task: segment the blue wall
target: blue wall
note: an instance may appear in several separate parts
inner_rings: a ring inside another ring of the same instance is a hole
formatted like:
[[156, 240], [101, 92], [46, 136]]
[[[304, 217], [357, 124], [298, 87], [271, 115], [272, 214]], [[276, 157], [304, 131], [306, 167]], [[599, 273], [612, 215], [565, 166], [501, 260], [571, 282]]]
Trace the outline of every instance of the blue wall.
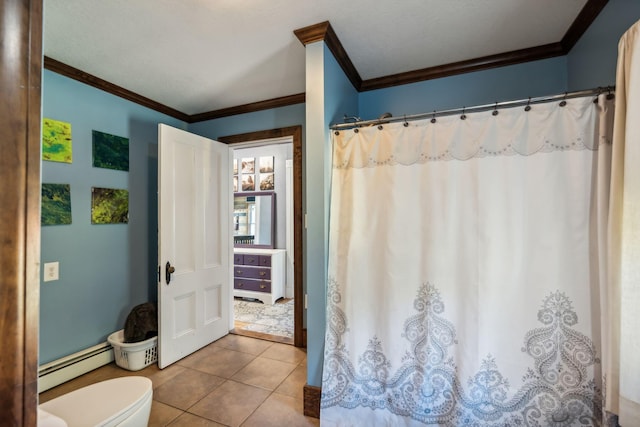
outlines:
[[305, 121], [305, 104], [296, 104], [294, 105], [249, 113], [226, 117], [190, 124], [187, 131], [212, 139], [216, 139], [220, 137], [258, 131], [267, 130], [300, 125], [304, 125]]
[[[156, 263], [156, 221], [157, 123], [162, 122], [214, 139], [221, 136], [298, 125], [306, 126], [306, 104], [300, 104], [186, 125], [179, 121], [45, 70], [43, 85], [43, 116], [72, 123], [74, 144], [74, 163], [69, 165], [43, 161], [43, 183], [71, 183], [73, 224], [68, 226], [49, 226], [42, 229], [42, 262], [60, 261], [60, 281], [41, 283], [40, 362], [45, 363], [103, 341], [109, 333], [122, 327], [124, 319], [133, 305], [156, 298], [154, 270]], [[397, 116], [543, 95], [614, 84], [618, 39], [640, 16], [640, 2], [636, 0], [610, 0], [596, 21], [567, 56], [356, 94], [328, 50], [323, 48], [322, 120], [325, 124], [341, 122], [344, 114], [370, 119], [388, 111]], [[311, 217], [320, 208], [318, 221], [310, 221], [305, 234], [305, 275], [309, 296], [307, 319], [308, 335], [308, 382], [312, 385], [320, 385], [324, 328], [326, 257], [327, 198], [330, 181], [327, 133], [310, 143], [303, 140], [305, 193], [304, 207]], [[89, 214], [91, 186], [126, 188], [130, 190], [130, 223], [125, 225], [91, 226]], [[91, 168], [91, 129], [130, 138], [130, 169], [129, 173]]]
[[[155, 271], [157, 260], [157, 201], [157, 124], [161, 122], [185, 129], [185, 123], [46, 70], [43, 75], [43, 117], [72, 123], [73, 164], [42, 161], [42, 182], [71, 184], [72, 225], [42, 226], [41, 263], [60, 261], [60, 281], [41, 282], [40, 317], [40, 364], [46, 363], [105, 341], [109, 334], [123, 327], [126, 316], [134, 305], [157, 298]], [[91, 199], [91, 187], [129, 189], [129, 224], [92, 225], [90, 217]], [[92, 129], [129, 138], [130, 172], [110, 170], [92, 167]]]
[[640, 0], [610, 0], [603, 10], [567, 56], [568, 60], [568, 71], [569, 91], [585, 89], [600, 86], [614, 85], [618, 50], [619, 39], [627, 29], [640, 19]]
[[567, 81], [566, 56], [549, 59], [426, 81], [400, 86], [359, 93], [359, 116], [364, 120], [376, 118], [387, 111], [396, 117], [433, 111], [488, 104], [496, 102], [562, 93], [566, 91]]

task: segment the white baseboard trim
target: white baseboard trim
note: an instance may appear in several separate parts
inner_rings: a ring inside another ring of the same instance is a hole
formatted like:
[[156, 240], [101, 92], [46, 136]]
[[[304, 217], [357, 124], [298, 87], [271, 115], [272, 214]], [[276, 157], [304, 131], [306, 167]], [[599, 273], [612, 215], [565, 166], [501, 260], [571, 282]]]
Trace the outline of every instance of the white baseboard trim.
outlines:
[[114, 361], [114, 356], [112, 346], [106, 342], [40, 366], [39, 371], [38, 390], [39, 394], [54, 387]]

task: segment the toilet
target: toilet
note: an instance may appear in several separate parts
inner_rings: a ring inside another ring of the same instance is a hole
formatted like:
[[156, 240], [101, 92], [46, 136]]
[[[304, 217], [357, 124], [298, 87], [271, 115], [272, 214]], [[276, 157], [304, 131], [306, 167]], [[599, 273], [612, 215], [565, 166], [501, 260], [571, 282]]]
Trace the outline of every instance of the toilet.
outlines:
[[152, 400], [152, 382], [148, 378], [139, 376], [129, 376], [104, 381], [90, 385], [66, 394], [39, 405], [38, 412], [38, 427], [86, 427], [91, 426], [110, 427], [114, 426], [123, 427], [146, 427], [148, 423]]

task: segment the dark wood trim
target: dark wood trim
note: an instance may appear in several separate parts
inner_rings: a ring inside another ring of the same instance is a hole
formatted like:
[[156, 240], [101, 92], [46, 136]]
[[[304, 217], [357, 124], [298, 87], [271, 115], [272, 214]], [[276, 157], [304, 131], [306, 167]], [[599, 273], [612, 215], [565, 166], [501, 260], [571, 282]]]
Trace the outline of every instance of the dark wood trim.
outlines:
[[363, 81], [329, 22], [326, 21], [296, 30], [293, 32], [301, 42], [304, 45], [323, 40], [350, 81], [356, 90], [360, 91]]
[[305, 102], [305, 93], [300, 93], [242, 105], [212, 111], [190, 115], [157, 102], [131, 91], [49, 57], [44, 56], [44, 68], [106, 92], [183, 121], [189, 123], [193, 123], [235, 115], [299, 104]]
[[217, 140], [228, 144], [288, 137], [292, 137], [293, 143], [293, 204], [294, 214], [293, 218], [294, 226], [294, 346], [299, 347], [306, 347], [306, 342], [303, 338], [304, 291], [303, 280], [303, 238], [302, 187], [302, 125], [289, 127], [218, 137]]
[[[332, 27], [328, 21], [294, 30], [294, 35], [305, 45], [319, 41], [324, 41], [349, 80], [358, 92], [368, 91], [445, 77], [560, 56], [567, 54], [607, 4], [609, 0], [588, 0], [578, 16], [560, 42], [508, 52], [452, 63], [365, 80], [362, 79]], [[45, 68], [125, 99], [188, 123], [193, 123], [241, 114], [298, 104], [306, 102], [305, 92], [212, 111], [189, 115], [157, 102], [51, 58], [45, 56], [44, 61]]]
[[91, 86], [151, 109], [183, 121], [188, 122], [190, 116], [177, 110], [155, 101], [138, 94], [122, 87], [109, 82], [98, 77], [68, 65], [49, 57], [44, 56], [44, 68]]
[[237, 326], [230, 330], [230, 334], [255, 338], [263, 340], [291, 345], [294, 345], [294, 340], [291, 338], [253, 331], [240, 328]]
[[2, 276], [0, 283], [0, 334], [2, 341], [0, 352], [0, 409], [3, 425], [37, 426], [37, 397], [38, 350], [40, 231], [40, 194], [41, 100], [43, 0], [6, 0], [0, 7], [0, 19], [3, 23], [3, 41], [0, 45], [0, 90], [2, 94], [0, 105], [0, 148], [3, 154], [0, 158], [0, 180], [3, 184], [2, 205], [0, 209], [0, 265]]
[[561, 43], [564, 52], [567, 53], [572, 49], [580, 38], [596, 18], [609, 1], [607, 0], [588, 0], [587, 2], [564, 36], [560, 43]]
[[329, 21], [325, 21], [298, 29], [294, 30], [294, 33], [301, 43], [306, 46], [308, 44], [314, 43], [320, 41], [324, 41], [326, 37], [327, 30], [330, 26]]
[[305, 102], [305, 93], [291, 95], [242, 105], [191, 115], [187, 121], [192, 123], [215, 119], [235, 115], [270, 109], [292, 105], [303, 103]]
[[328, 21], [323, 22], [296, 30], [293, 32], [304, 45], [323, 40], [331, 51], [353, 85], [359, 92], [379, 89], [456, 75], [484, 70], [537, 60], [566, 55], [603, 9], [609, 0], [588, 0], [561, 41], [554, 43], [457, 62], [370, 79], [362, 80]]
[[303, 391], [303, 395], [304, 415], [317, 418], [320, 418], [321, 387], [312, 386], [305, 384]]
[[362, 82], [361, 91], [366, 91], [373, 90], [423, 81], [478, 71], [553, 57], [564, 55], [560, 42], [547, 45], [524, 49], [447, 64], [391, 75], [366, 80]]

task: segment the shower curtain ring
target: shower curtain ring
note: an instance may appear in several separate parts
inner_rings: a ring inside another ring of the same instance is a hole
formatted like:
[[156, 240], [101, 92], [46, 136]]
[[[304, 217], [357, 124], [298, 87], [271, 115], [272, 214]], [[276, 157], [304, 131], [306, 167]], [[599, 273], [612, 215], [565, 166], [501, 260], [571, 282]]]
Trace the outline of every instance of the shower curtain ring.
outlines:
[[499, 113], [497, 109], [498, 102], [496, 100], [494, 107], [494, 109], [492, 113], [493, 116], [497, 116]]
[[563, 100], [562, 100], [559, 105], [561, 106], [559, 107], [563, 107], [567, 105], [566, 96], [567, 98], [567, 92], [565, 92]]
[[436, 121], [436, 112], [434, 109], [433, 115], [431, 121], [431, 123], [436, 123], [437, 119]]
[[607, 89], [608, 89], [608, 93], [606, 97], [607, 100], [611, 100], [614, 99], [615, 95], [612, 93], [612, 89], [611, 86], [608, 86]]
[[462, 115], [460, 117], [461, 120], [465, 120], [467, 117], [465, 113], [465, 108], [467, 107], [463, 107], [462, 110]]
[[409, 125], [409, 124], [406, 119], [406, 114], [402, 117], [404, 117], [404, 121], [403, 125], [404, 127], [408, 127]]
[[524, 111], [528, 112], [529, 111], [530, 111], [532, 107], [531, 106], [530, 104], [531, 100], [531, 96], [530, 98], [529, 96], [528, 101], [524, 109]]

